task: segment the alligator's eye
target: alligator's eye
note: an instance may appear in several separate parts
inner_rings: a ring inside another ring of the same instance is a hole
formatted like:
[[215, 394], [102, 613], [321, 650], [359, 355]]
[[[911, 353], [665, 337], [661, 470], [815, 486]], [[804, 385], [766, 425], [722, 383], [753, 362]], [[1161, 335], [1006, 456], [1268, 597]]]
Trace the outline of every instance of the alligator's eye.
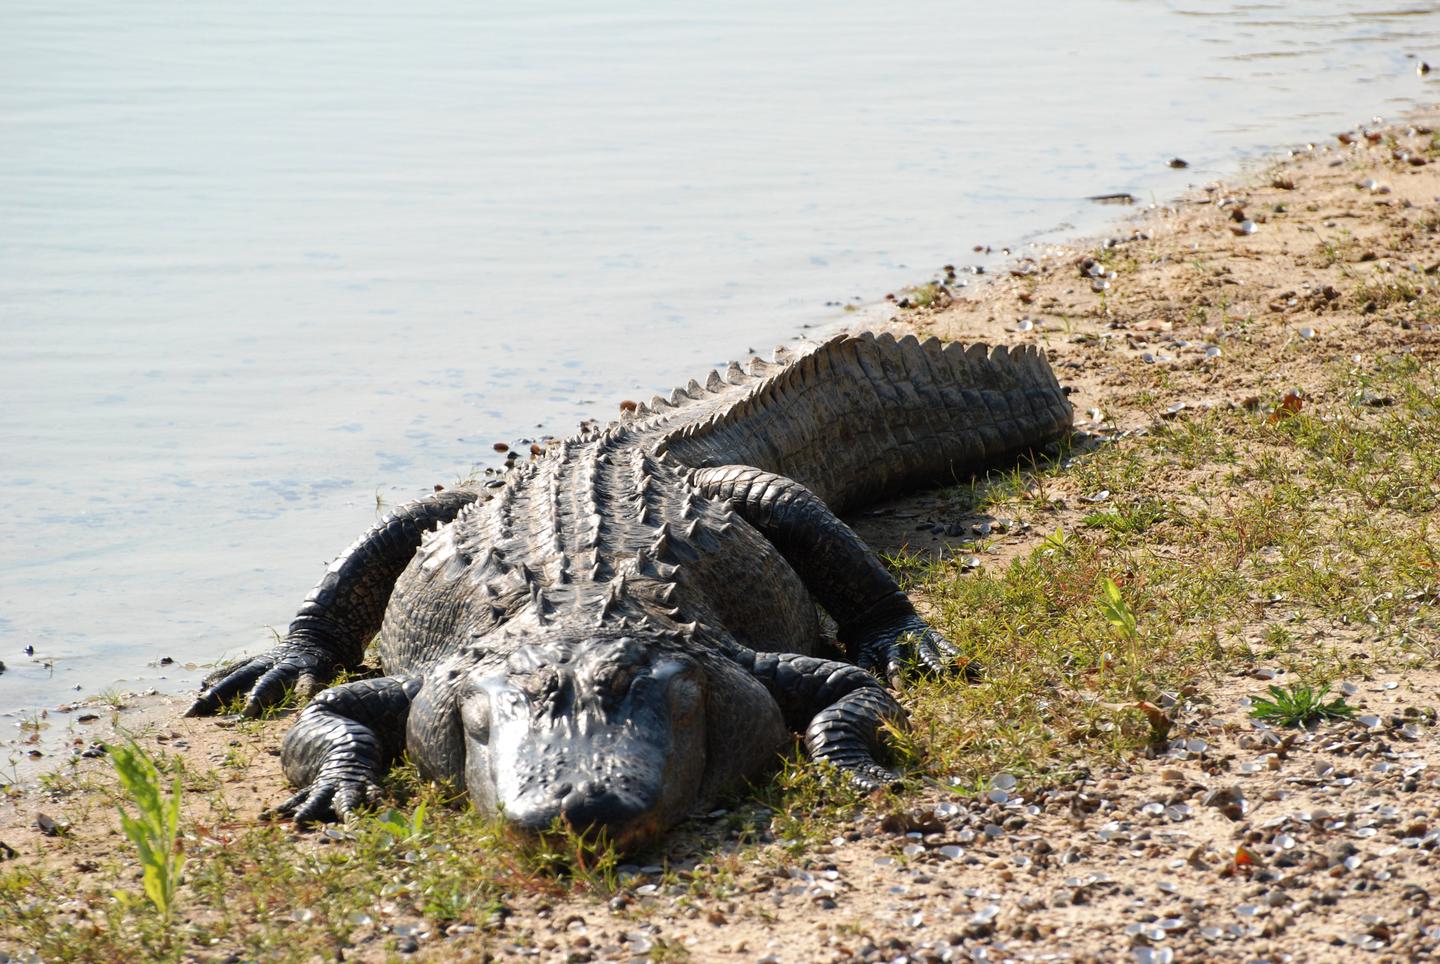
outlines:
[[467, 735], [480, 743], [488, 743], [491, 721], [491, 705], [489, 697], [484, 691], [477, 691], [465, 697], [461, 707], [462, 724]]
[[610, 702], [619, 702], [627, 695], [635, 679], [635, 671], [633, 667], [623, 666], [614, 670], [609, 676], [604, 685], [605, 695]]

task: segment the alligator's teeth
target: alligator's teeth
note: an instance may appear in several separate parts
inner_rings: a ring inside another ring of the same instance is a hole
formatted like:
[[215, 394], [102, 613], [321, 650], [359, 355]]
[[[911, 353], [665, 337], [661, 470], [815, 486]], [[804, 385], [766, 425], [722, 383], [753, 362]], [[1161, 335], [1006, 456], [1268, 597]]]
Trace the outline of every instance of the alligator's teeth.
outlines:
[[674, 583], [668, 583], [659, 589], [656, 595], [657, 599], [662, 603], [668, 606], [673, 602], [678, 586]]

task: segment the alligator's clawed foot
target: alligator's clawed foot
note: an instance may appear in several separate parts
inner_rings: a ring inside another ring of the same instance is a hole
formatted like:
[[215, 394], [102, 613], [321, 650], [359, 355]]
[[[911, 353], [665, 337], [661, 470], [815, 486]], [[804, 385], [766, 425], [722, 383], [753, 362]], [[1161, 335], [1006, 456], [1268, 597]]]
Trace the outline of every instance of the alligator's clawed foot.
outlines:
[[302, 696], [308, 696], [333, 676], [337, 668], [336, 662], [323, 651], [287, 640], [275, 649], [235, 666], [225, 667], [204, 681], [206, 687], [186, 712], [189, 717], [215, 715], [224, 706], [241, 695], [247, 696], [241, 711], [245, 717], [256, 717], [283, 699], [288, 691], [293, 690]]
[[806, 730], [805, 738], [808, 750], [814, 759], [826, 761], [841, 771], [852, 784], [863, 792], [895, 787], [901, 782], [901, 775], [876, 762], [876, 754], [883, 745], [882, 732], [886, 724], [904, 726], [906, 713], [893, 696], [871, 677], [870, 684], [852, 691], [817, 714]]
[[917, 671], [940, 675], [960, 671], [973, 675], [974, 665], [964, 660], [958, 648], [917, 614], [911, 612], [871, 632], [858, 648], [857, 661], [861, 667], [884, 676], [892, 686], [898, 686], [901, 680]]
[[368, 773], [339, 773], [330, 775], [324, 774], [274, 809], [276, 815], [293, 819], [297, 827], [317, 823], [342, 821], [361, 810], [375, 805], [381, 799], [382, 789]]

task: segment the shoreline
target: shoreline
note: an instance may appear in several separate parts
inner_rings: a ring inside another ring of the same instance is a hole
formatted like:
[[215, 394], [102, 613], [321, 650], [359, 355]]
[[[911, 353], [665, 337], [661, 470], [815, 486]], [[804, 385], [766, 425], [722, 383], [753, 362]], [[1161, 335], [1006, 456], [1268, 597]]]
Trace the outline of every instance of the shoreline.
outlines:
[[[1414, 358], [1423, 368], [1440, 357], [1435, 291], [1440, 269], [1440, 113], [1422, 111], [1372, 140], [1357, 130], [1350, 144], [1326, 143], [1312, 153], [1276, 160], [1229, 183], [1119, 220], [1122, 241], [1048, 245], [1029, 260], [1023, 251], [989, 280], [929, 306], [896, 310], [887, 324], [925, 337], [1041, 344], [1074, 394], [1076, 426], [1096, 449], [1121, 447], [1228, 412], [1281, 420], [1292, 395], [1296, 410], [1386, 412], [1395, 399], [1338, 396], [1331, 381], [1337, 368], [1368, 369], [1386, 356]], [[1235, 854], [1260, 827], [1206, 809], [1201, 797], [1241, 780], [1219, 757], [1253, 762], [1238, 694], [1262, 693], [1287, 657], [1274, 655], [1211, 669], [1194, 684], [1217, 708], [1212, 716], [1176, 714], [1209, 748], [1169, 759], [1099, 757], [1088, 792], [1110, 806], [1081, 830], [1056, 808], [1083, 792], [1060, 785], [1036, 786], [1029, 833], [1059, 839], [1115, 822], [1143, 823], [1138, 808], [1196, 786], [1185, 805], [1197, 812], [1185, 850], [1169, 849], [1124, 886], [1066, 881], [1106, 875], [1104, 853], [1043, 867], [1029, 841], [972, 862], [950, 861], [863, 811], [853, 822], [865, 832], [805, 848], [807, 864], [779, 843], [730, 871], [745, 885], [714, 905], [726, 926], [666, 899], [663, 889], [631, 894], [621, 906], [592, 895], [566, 897], [600, 929], [634, 929], [634, 908], [649, 907], [647, 922], [698, 958], [842, 959], [870, 942], [881, 960], [886, 938], [903, 942], [890, 957], [957, 932], [973, 943], [1013, 942], [1035, 953], [1058, 948], [1074, 959], [1105, 959], [1123, 949], [1180, 945], [1195, 953], [1239, 953], [1240, 945], [1208, 942], [1200, 911], [1158, 940], [1127, 912], [1126, 886], [1179, 894], [1194, 908], [1214, 899], [1248, 907], [1274, 934], [1254, 934], [1254, 956], [1295, 945], [1307, 960], [1345, 960], [1358, 946], [1404, 956], [1399, 936], [1412, 922], [1402, 884], [1435, 879], [1436, 868], [1401, 873], [1404, 857], [1431, 849], [1397, 843], [1395, 854], [1347, 832], [1332, 835], [1389, 875], [1363, 893], [1343, 895], [1344, 921], [1319, 897], [1235, 871]], [[873, 508], [854, 521], [863, 538], [888, 553], [943, 562], [969, 552], [993, 573], [1040, 550], [1049, 532], [1085, 532], [1087, 515], [1114, 501], [1061, 471], [1023, 509], [1030, 521], [975, 538], [976, 526], [998, 521], [997, 509], [959, 510], [940, 493], [925, 493]], [[260, 810], [284, 795], [274, 750], [285, 730], [283, 722], [240, 728], [177, 718], [188, 698], [161, 694], [79, 722], [79, 705], [45, 738], [92, 743], [128, 729], [148, 748], [182, 756], [193, 771], [213, 770], [242, 751], [248, 765], [221, 779], [237, 825], [252, 827]], [[122, 839], [85, 824], [112, 820], [105, 759], [80, 759], [67, 781], [32, 782], [38, 773], [70, 767], [50, 754], [24, 764], [33, 776], [0, 807], [0, 838], [23, 861], [51, 869], [125, 856]], [[1401, 800], [1400, 774], [1418, 764], [1440, 774], [1440, 752], [1428, 727], [1409, 732], [1411, 709], [1440, 703], [1440, 678], [1431, 659], [1405, 663], [1351, 627], [1317, 623], [1362, 708], [1381, 722], [1374, 728], [1411, 757], [1376, 778], [1376, 799]], [[510, 955], [510, 936], [543, 934], [572, 950], [574, 933], [555, 928], [547, 899], [521, 892], [494, 942], [437, 928], [429, 938], [438, 959], [460, 947]], [[816, 911], [815, 878], [835, 869], [847, 886], [826, 897], [846, 920], [863, 920], [890, 897], [894, 869], [911, 860], [942, 879], [905, 878], [914, 926], [876, 916], [863, 941]], [[1177, 498], [1198, 479], [1223, 474], [1235, 458], [1197, 457], [1161, 469]], [[1253, 776], [1269, 782], [1252, 795], [1262, 821], [1283, 809], [1263, 794], [1286, 792], [1299, 767], [1278, 760]], [[1034, 877], [1041, 889], [1082, 897], [1062, 906], [1012, 906]], [[384, 957], [397, 930], [375, 926], [346, 956]], [[1405, 812], [1440, 808], [1440, 788], [1427, 778], [1403, 797]], [[1352, 854], [1313, 870], [1316, 881], [1348, 883]], [[47, 837], [34, 824], [37, 811], [69, 820], [71, 837]], [[938, 791], [906, 804], [919, 814], [950, 799]], [[1360, 927], [1361, 905], [1388, 922], [1383, 932]], [[1323, 751], [1303, 741], [1289, 749], [1298, 762]], [[1440, 646], [1429, 624], [1416, 622], [1411, 636]], [[770, 899], [798, 886], [803, 892], [787, 903]], [[1313, 629], [1308, 616], [1287, 633]]]
[[[956, 257], [955, 262], [968, 262], [958, 273], [968, 284], [959, 291], [961, 301], [977, 297], [1005, 280], [1014, 264], [1031, 260], [1026, 252], [1068, 251], [1086, 248], [1108, 236], [1108, 232], [1148, 218], [1156, 211], [1192, 203], [1191, 197], [1204, 189], [1194, 185], [1172, 202], [1126, 205], [1107, 219], [1110, 228], [1077, 228], [1067, 223], [1029, 232], [1029, 239], [1009, 239], [975, 246], [975, 258]], [[0, 720], [13, 721], [17, 728], [37, 718], [47, 722], [58, 715], [93, 710], [121, 697], [129, 705], [141, 706], [191, 693], [198, 681], [177, 683], [174, 677], [191, 673], [203, 675], [221, 662], [263, 650], [263, 645], [225, 650], [212, 661], [191, 658], [179, 653], [174, 661], [169, 660], [170, 650], [160, 649], [144, 666], [155, 675], [138, 679], [136, 688], [124, 688], [125, 678], [76, 692], [76, 697], [47, 705], [18, 706], [0, 713]], [[896, 315], [894, 303], [885, 300], [928, 283], [918, 282], [862, 303], [836, 301], [826, 304], [856, 304], [856, 311], [822, 319], [818, 315], [809, 322], [794, 321], [792, 330], [775, 336], [791, 340], [822, 338], [850, 328], [889, 329], [899, 332], [915, 330], [916, 317], [906, 312]], [[1262, 148], [1233, 158], [1232, 182], [1243, 183], [1252, 172], [1274, 163], [1274, 154]], [[986, 333], [979, 336], [997, 341], [1012, 337], [1014, 332]], [[1405, 112], [1402, 117], [1420, 116], [1436, 108], [1418, 107]], [[1095, 190], [1107, 192], [1118, 185], [1096, 180]], [[489, 471], [484, 461], [471, 464], [469, 472]], [[77, 734], [73, 726], [60, 742], [69, 744]], [[1321, 137], [1316, 143], [1323, 151], [1331, 148], [1327, 140]], [[52, 739], [44, 749], [49, 754], [59, 745]], [[12, 748], [21, 747], [20, 741], [8, 740], [2, 744]], [[671, 386], [651, 385], [648, 390], [668, 391]], [[604, 420], [608, 415], [599, 410], [588, 416]], [[943, 280], [944, 272], [934, 272], [930, 281]], [[1386, 127], [1404, 124], [1404, 119], [1381, 124]], [[757, 343], [761, 354], [768, 354], [768, 348]], [[1099, 220], [1100, 214], [1085, 221]], [[574, 427], [562, 429], [564, 435]]]

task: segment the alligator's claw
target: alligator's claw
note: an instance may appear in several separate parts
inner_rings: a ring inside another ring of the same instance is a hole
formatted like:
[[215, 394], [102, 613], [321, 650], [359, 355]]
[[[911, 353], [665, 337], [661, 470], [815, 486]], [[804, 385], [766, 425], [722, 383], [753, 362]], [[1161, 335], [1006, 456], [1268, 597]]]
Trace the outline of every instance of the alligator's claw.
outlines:
[[338, 663], [320, 651], [287, 641], [274, 649], [235, 666], [224, 667], [205, 681], [206, 687], [186, 712], [186, 716], [204, 716], [216, 714], [224, 705], [242, 694], [247, 696], [241, 712], [245, 717], [255, 717], [283, 699], [287, 691], [292, 689], [302, 696], [308, 696], [334, 675]]
[[894, 686], [914, 668], [936, 674], [944, 674], [963, 667], [969, 673], [970, 665], [961, 663], [961, 651], [917, 614], [911, 613], [900, 618], [870, 635], [860, 647], [857, 662], [863, 668], [883, 675]]
[[347, 772], [330, 774], [322, 773], [314, 782], [302, 789], [275, 808], [275, 813], [293, 819], [297, 827], [314, 823], [343, 821], [359, 810], [375, 805], [381, 798], [382, 789], [368, 773]]

